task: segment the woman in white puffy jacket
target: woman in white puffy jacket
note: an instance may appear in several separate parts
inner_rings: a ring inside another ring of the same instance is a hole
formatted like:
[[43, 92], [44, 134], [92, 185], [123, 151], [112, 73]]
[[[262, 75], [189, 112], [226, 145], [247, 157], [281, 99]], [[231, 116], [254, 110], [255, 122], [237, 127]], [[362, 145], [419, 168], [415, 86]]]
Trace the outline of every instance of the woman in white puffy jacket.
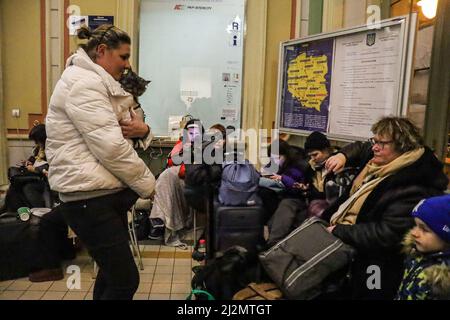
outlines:
[[99, 270], [94, 289], [94, 299], [132, 299], [139, 285], [139, 275], [128, 242], [127, 225], [127, 211], [139, 197], [148, 199], [154, 190], [155, 178], [125, 138], [139, 137], [149, 139], [150, 129], [145, 123], [132, 119], [120, 123], [122, 110], [121, 104], [131, 95], [123, 90], [119, 82], [124, 70], [130, 68], [129, 61], [131, 40], [125, 32], [113, 26], [104, 25], [92, 32], [85, 28], [80, 29], [78, 35], [79, 39], [88, 39], [87, 43], [68, 59], [67, 66], [52, 95], [46, 120], [48, 138], [47, 143], [47, 155], [50, 166], [49, 181], [51, 188], [59, 193], [63, 204], [55, 210], [60, 210], [67, 223], [75, 232], [99, 266]]

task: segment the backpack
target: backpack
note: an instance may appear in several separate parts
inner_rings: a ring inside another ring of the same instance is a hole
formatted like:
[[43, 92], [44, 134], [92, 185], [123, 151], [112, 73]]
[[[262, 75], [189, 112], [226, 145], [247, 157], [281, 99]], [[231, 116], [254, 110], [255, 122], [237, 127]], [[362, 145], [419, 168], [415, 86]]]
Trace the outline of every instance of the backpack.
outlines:
[[215, 164], [211, 165], [205, 164], [185, 164], [185, 185], [192, 187], [213, 187], [217, 186], [220, 182], [221, 177], [222, 173], [222, 166]]
[[[235, 293], [244, 288], [251, 282], [250, 273], [253, 271], [249, 262], [247, 249], [239, 246], [233, 246], [225, 251], [217, 253], [215, 258], [211, 259], [206, 265], [192, 268], [195, 274], [191, 283], [193, 290], [200, 290], [208, 292], [211, 296], [217, 300], [231, 300]], [[201, 300], [202, 296], [197, 296], [197, 299]]]
[[207, 212], [207, 202], [215, 191], [220, 183], [222, 170], [222, 166], [215, 164], [211, 165], [203, 164], [186, 164], [185, 184], [184, 193], [185, 198], [188, 205], [196, 210], [203, 212]]
[[221, 184], [219, 190], [219, 203], [226, 206], [250, 206], [262, 203], [257, 194], [259, 183], [260, 175], [252, 164], [246, 159], [244, 163], [230, 162], [225, 162], [223, 165]]

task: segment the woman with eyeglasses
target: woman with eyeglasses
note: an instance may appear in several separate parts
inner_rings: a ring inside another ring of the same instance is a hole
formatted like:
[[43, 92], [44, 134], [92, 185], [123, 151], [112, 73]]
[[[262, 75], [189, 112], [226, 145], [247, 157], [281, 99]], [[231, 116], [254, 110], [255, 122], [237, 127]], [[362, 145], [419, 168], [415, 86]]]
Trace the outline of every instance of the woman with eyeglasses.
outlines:
[[336, 172], [347, 166], [359, 167], [360, 170], [352, 184], [334, 204], [324, 212], [323, 216], [330, 221], [329, 231], [346, 243], [357, 249], [357, 256], [351, 267], [352, 275], [349, 287], [349, 298], [358, 299], [393, 299], [395, 295], [402, 277], [402, 266], [401, 243], [404, 235], [415, 225], [410, 212], [421, 199], [440, 194], [446, 189], [448, 181], [443, 172], [443, 166], [430, 149], [425, 146], [418, 129], [408, 119], [397, 117], [385, 117], [372, 126], [373, 137], [367, 143], [357, 142], [345, 147], [336, 155], [329, 158], [325, 165], [328, 171]]
[[139, 198], [149, 198], [155, 187], [155, 178], [125, 138], [142, 137], [149, 134], [150, 128], [142, 121], [119, 123], [122, 118], [120, 106], [124, 99], [131, 95], [122, 88], [119, 82], [125, 70], [129, 69], [130, 48], [131, 40], [125, 32], [111, 25], [104, 25], [91, 32], [87, 27], [81, 28], [78, 33], [79, 39], [88, 39], [87, 43], [68, 59], [66, 68], [55, 88], [50, 101], [46, 122], [47, 128], [47, 155], [50, 166], [49, 179], [52, 190], [59, 192], [62, 204], [54, 210], [60, 211], [66, 222], [77, 235], [99, 267], [93, 294], [94, 300], [131, 300], [139, 285], [139, 274], [128, 242], [127, 219], [127, 211]]

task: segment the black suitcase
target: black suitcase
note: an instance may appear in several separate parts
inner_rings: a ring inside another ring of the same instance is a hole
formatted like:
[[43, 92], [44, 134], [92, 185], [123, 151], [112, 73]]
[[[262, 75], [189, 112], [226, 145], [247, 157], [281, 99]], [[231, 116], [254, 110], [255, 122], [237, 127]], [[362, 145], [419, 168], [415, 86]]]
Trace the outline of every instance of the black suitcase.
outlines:
[[[249, 206], [235, 207], [223, 206], [215, 201], [214, 210], [214, 215], [212, 223], [213, 229], [209, 235], [212, 239], [212, 248], [213, 253], [220, 251], [224, 251], [234, 246], [240, 246], [246, 249], [250, 255], [255, 256], [265, 244], [264, 233], [265, 216], [264, 209], [260, 206]], [[214, 255], [207, 254], [212, 258]]]
[[30, 229], [30, 221], [24, 222], [18, 219], [16, 213], [9, 214], [0, 216], [0, 281], [5, 281], [29, 276], [33, 258], [33, 238]]
[[75, 252], [72, 242], [67, 237], [67, 226], [64, 222], [61, 215], [56, 209], [42, 217], [32, 215], [28, 221], [22, 221], [17, 218], [17, 213], [10, 213], [0, 216], [0, 281], [3, 281], [26, 277], [33, 271], [45, 269], [51, 269], [59, 267], [63, 260], [71, 260], [75, 258]]

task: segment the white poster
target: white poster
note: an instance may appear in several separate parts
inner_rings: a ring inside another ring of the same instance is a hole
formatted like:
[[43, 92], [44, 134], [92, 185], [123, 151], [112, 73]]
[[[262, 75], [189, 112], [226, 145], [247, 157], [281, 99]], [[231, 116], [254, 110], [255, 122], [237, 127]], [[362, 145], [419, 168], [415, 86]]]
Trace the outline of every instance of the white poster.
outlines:
[[88, 26], [88, 16], [80, 16], [72, 15], [70, 16], [69, 17], [69, 35], [74, 36], [78, 35], [77, 34], [77, 31], [84, 25]]
[[371, 30], [352, 35], [348, 35], [336, 38], [335, 45], [334, 67], [331, 87], [330, 108], [330, 122], [329, 133], [337, 135], [365, 138], [371, 137], [370, 127], [383, 116], [396, 114], [401, 92], [401, 63], [402, 55], [401, 26], [397, 25], [379, 30]]
[[168, 135], [168, 116], [182, 116], [189, 114], [201, 120], [206, 128], [219, 122], [225, 126], [230, 126], [241, 127], [241, 114], [244, 28], [245, 18], [245, 0], [141, 0], [139, 75], [152, 81], [146, 93], [139, 99], [147, 116], [146, 120], [156, 135]]

